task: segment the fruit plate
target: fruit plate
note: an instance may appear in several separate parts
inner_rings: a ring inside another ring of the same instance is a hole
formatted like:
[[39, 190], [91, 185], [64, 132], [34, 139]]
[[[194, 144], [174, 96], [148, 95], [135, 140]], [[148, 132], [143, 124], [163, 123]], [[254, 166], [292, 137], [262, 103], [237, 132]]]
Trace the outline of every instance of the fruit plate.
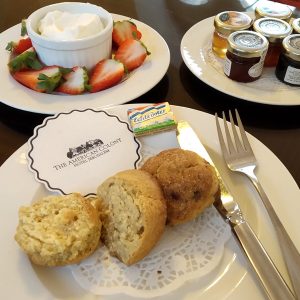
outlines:
[[[39, 93], [31, 90], [17, 82], [9, 75], [7, 64], [9, 60], [9, 53], [5, 48], [8, 42], [19, 39], [21, 25], [19, 24], [8, 29], [0, 34], [0, 54], [2, 58], [0, 62], [0, 80], [1, 84], [0, 97], [1, 102], [12, 107], [27, 111], [45, 114], [52, 114], [69, 111], [75, 109], [83, 109], [88, 108], [97, 109], [101, 107], [109, 106], [129, 102], [145, 93], [155, 86], [163, 77], [167, 71], [170, 61], [170, 52], [168, 46], [162, 36], [152, 28], [146, 24], [137, 20], [131, 19], [142, 33], [142, 41], [151, 53], [142, 66], [132, 72], [128, 78], [115, 86], [105, 90], [95, 93], [88, 93], [76, 96]], [[114, 21], [129, 19], [129, 17], [113, 14]]]

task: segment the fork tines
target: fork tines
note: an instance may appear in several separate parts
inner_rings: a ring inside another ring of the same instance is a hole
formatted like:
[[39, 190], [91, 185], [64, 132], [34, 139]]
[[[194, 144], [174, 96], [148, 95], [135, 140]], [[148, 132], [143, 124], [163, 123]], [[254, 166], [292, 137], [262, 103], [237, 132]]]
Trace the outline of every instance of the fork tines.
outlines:
[[217, 129], [218, 134], [222, 151], [224, 155], [229, 155], [234, 153], [247, 151], [248, 152], [252, 152], [252, 150], [249, 142], [247, 137], [237, 109], [235, 109], [235, 113], [237, 122], [239, 129], [240, 137], [239, 137], [234, 121], [231, 111], [229, 109], [229, 118], [231, 125], [233, 136], [233, 140], [230, 133], [226, 119], [226, 117], [224, 111], [222, 113], [225, 132], [227, 143], [227, 148], [226, 146], [220, 126], [217, 113], [215, 113], [215, 114]]

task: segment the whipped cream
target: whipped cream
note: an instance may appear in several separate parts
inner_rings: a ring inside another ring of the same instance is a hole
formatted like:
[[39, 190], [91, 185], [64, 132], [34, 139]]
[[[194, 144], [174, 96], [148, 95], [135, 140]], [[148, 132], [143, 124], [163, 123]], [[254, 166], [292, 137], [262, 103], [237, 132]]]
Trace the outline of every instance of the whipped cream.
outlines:
[[67, 41], [76, 40], [88, 37], [96, 34], [102, 31], [104, 27], [99, 16], [95, 14], [87, 13], [73, 13], [56, 10], [55, 11], [49, 12], [41, 20], [38, 29], [40, 34], [45, 37], [50, 38], [54, 40], [61, 41]]

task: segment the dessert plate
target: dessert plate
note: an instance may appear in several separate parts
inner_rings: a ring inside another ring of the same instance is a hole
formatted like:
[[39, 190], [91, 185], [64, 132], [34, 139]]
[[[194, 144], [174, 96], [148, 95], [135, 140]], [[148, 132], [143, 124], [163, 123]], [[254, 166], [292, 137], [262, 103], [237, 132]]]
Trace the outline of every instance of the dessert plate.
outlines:
[[279, 81], [275, 75], [275, 68], [264, 68], [261, 78], [251, 83], [239, 83], [228, 78], [223, 71], [223, 60], [215, 56], [211, 49], [211, 45], [214, 28], [213, 22], [214, 17], [210, 17], [197, 23], [188, 30], [183, 37], [181, 43], [181, 54], [186, 65], [195, 76], [210, 86], [226, 94], [245, 100], [258, 103], [287, 106], [294, 105], [300, 105], [300, 98], [299, 96], [300, 88], [287, 85]]
[[[167, 71], [170, 61], [170, 54], [168, 46], [165, 41], [159, 33], [149, 26], [137, 20], [131, 19], [135, 23], [142, 34], [142, 40], [145, 44], [151, 53], [147, 58], [143, 65], [131, 73], [128, 78], [115, 86], [103, 91], [74, 96], [70, 95], [59, 95], [40, 93], [36, 92], [25, 87], [13, 79], [9, 74], [7, 65], [9, 58], [9, 53], [5, 48], [8, 42], [14, 40], [18, 40], [20, 35], [20, 24], [14, 26], [5, 31], [0, 34], [0, 55], [2, 58], [0, 61], [0, 80], [1, 84], [0, 95], [0, 101], [7, 105], [23, 110], [33, 112], [47, 114], [51, 114], [78, 109], [92, 108], [97, 109], [101, 107], [120, 104], [128, 102], [140, 96], [148, 91], [156, 85], [163, 77]], [[129, 19], [129, 17], [120, 15], [112, 14], [115, 21], [120, 20]]]
[[[70, 268], [43, 268], [32, 265], [13, 239], [18, 220], [17, 213], [19, 207], [49, 193], [42, 184], [34, 179], [33, 173], [29, 171], [26, 156], [28, 145], [23, 145], [0, 167], [0, 197], [2, 201], [2, 207], [0, 215], [0, 225], [2, 229], [0, 237], [0, 263], [2, 267], [0, 271], [0, 287], [2, 299], [22, 299], [26, 300], [57, 299], [70, 299], [91, 300], [97, 298], [94, 294], [82, 289], [72, 275]], [[234, 197], [243, 210], [248, 221], [261, 240], [282, 274], [286, 279], [287, 275], [274, 231], [261, 202], [252, 186], [246, 178], [237, 174], [230, 173], [223, 161], [216, 130], [214, 117], [206, 113], [182, 107], [171, 106], [177, 119], [187, 120], [195, 130], [203, 142]], [[249, 300], [253, 299], [262, 300], [266, 299], [258, 281], [249, 266], [235, 240], [232, 236], [225, 246], [221, 259], [216, 267], [204, 277], [190, 280], [172, 292], [164, 295], [163, 299], [187, 299], [194, 300], [215, 299], [238, 300], [242, 299]], [[300, 191], [294, 180], [286, 168], [271, 151], [254, 137], [249, 134], [249, 139], [260, 165], [257, 174], [277, 213], [297, 247], [300, 251], [300, 237], [298, 233], [298, 219]], [[147, 142], [158, 151], [167, 147], [173, 147], [169, 140], [159, 139], [154, 134]], [[135, 105], [123, 105], [110, 108], [108, 112], [119, 116], [121, 120], [127, 121], [126, 112]], [[120, 294], [101, 296], [101, 299], [111, 300], [118, 299], [131, 300], [138, 299], [124, 294], [120, 290]]]

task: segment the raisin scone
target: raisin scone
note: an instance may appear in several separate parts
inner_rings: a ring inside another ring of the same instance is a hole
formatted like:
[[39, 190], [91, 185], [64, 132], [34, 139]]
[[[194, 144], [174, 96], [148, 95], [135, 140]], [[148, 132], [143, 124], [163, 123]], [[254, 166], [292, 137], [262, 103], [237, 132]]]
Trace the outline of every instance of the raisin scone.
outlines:
[[141, 169], [150, 173], [157, 179], [163, 191], [167, 204], [167, 224], [174, 225], [187, 222], [197, 217], [206, 208], [212, 204], [219, 195], [219, 182], [214, 167], [196, 153], [191, 151], [178, 148], [165, 150], [154, 156], [149, 158], [144, 164]]
[[101, 223], [97, 209], [93, 207], [89, 200], [86, 199], [78, 193], [74, 193], [63, 196], [48, 196], [41, 199], [29, 206], [24, 206], [19, 209], [19, 222], [15, 236], [15, 240], [26, 253], [32, 262], [38, 265], [45, 266], [61, 266], [78, 262], [92, 254], [98, 245], [100, 239], [101, 229]]
[[103, 225], [101, 238], [103, 242], [107, 247], [111, 255], [115, 256], [121, 261], [127, 265], [133, 264], [145, 257], [159, 240], [165, 229], [166, 217], [166, 204], [160, 187], [156, 179], [146, 172], [141, 170], [124, 170], [105, 180], [97, 189], [97, 194], [101, 202], [101, 220]]

